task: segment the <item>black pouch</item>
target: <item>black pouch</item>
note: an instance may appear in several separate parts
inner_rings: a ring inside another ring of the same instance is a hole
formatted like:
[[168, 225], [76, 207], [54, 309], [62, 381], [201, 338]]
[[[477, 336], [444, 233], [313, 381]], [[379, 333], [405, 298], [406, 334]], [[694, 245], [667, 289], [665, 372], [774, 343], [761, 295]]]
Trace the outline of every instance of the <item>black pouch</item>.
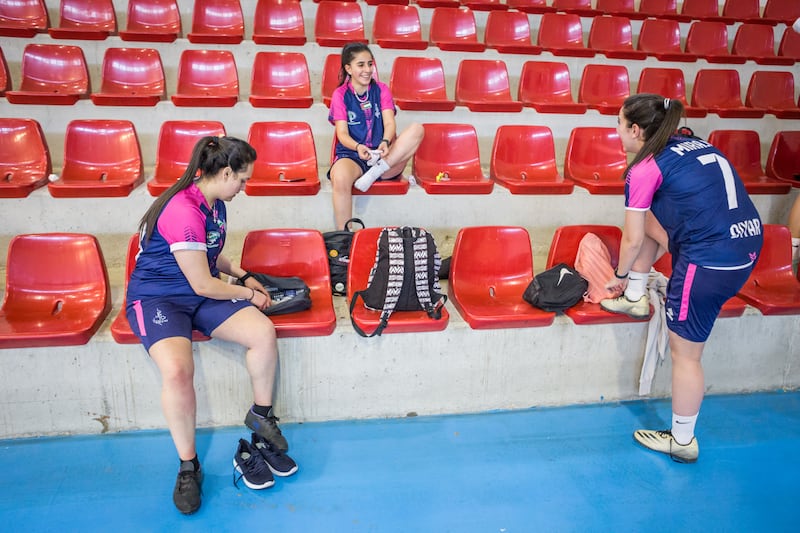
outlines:
[[588, 289], [588, 282], [573, 268], [564, 263], [560, 263], [536, 275], [524, 292], [523, 299], [532, 305], [547, 311], [556, 312], [562, 312], [581, 301], [584, 294]]
[[[298, 277], [282, 277], [272, 276], [261, 273], [252, 273], [252, 277], [261, 283], [267, 291], [272, 301], [271, 305], [261, 311], [268, 316], [292, 313], [306, 310], [310, 308], [312, 304], [310, 297], [310, 289], [302, 279]], [[239, 285], [245, 285], [240, 280]]]
[[347, 291], [347, 273], [349, 262], [351, 245], [354, 234], [348, 227], [351, 222], [360, 224], [362, 229], [366, 226], [360, 218], [352, 218], [344, 224], [344, 229], [323, 233], [323, 237], [327, 252], [330, 273], [332, 292], [334, 295], [345, 296]]

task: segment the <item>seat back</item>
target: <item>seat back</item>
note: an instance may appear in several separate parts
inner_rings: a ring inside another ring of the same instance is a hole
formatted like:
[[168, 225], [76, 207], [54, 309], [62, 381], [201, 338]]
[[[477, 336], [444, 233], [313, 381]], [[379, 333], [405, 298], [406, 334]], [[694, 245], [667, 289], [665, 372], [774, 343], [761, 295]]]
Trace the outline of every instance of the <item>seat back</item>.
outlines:
[[771, 20], [784, 23], [790, 25], [798, 18], [800, 18], [800, 4], [794, 0], [767, 0], [764, 9], [762, 17], [766, 20]]
[[[224, 136], [226, 132], [222, 123], [215, 121], [188, 121], [179, 120], [163, 122], [160, 129], [155, 165], [154, 178], [148, 185], [150, 192], [158, 194], [177, 181], [185, 172], [190, 160], [192, 151], [199, 140], [206, 136]], [[160, 185], [159, 189], [152, 189], [156, 185]]]
[[638, 13], [636, 10], [634, 0], [596, 0], [596, 9], [598, 12], [612, 15], [620, 15], [631, 18], [638, 17]]
[[4, 55], [0, 47], [0, 96], [4, 95], [6, 91], [12, 88], [11, 82], [11, 78], [7, 63]]
[[504, 48], [518, 46], [528, 48], [532, 48], [532, 40], [530, 23], [526, 14], [520, 11], [493, 11], [488, 14], [485, 29], [485, 42], [488, 48], [495, 48], [502, 51]]
[[756, 21], [760, 19], [760, 4], [759, 0], [725, 0], [722, 10], [722, 16], [727, 19], [743, 22]]
[[692, 22], [687, 35], [686, 42], [686, 52], [697, 55], [701, 57], [722, 56], [730, 55], [728, 47], [728, 39], [727, 26], [724, 22], [708, 21], [701, 20]]
[[588, 47], [602, 52], [607, 51], [633, 51], [633, 38], [631, 22], [629, 18], [618, 16], [600, 16], [593, 18], [588, 39]]
[[317, 160], [315, 144], [311, 128], [306, 122], [254, 122], [249, 128], [248, 141], [262, 157], [257, 158], [254, 164], [252, 180], [264, 180], [277, 181], [281, 179], [310, 178], [318, 179]]
[[475, 16], [471, 9], [464, 7], [438, 7], [433, 10], [431, 18], [429, 41], [442, 49], [453, 50], [480, 51], [475, 49], [475, 45], [479, 45]]
[[108, 48], [104, 55], [102, 75], [101, 93], [136, 96], [157, 96], [162, 99], [166, 93], [163, 67], [159, 52], [150, 48]]
[[490, 175], [493, 179], [504, 178], [508, 179], [553, 180], [559, 177], [555, 156], [555, 148], [553, 134], [550, 128], [546, 126], [528, 125], [502, 125], [497, 130], [493, 144], [490, 166]]
[[647, 67], [641, 71], [637, 87], [637, 93], [645, 93], [658, 94], [673, 99], [680, 100], [685, 107], [689, 105], [686, 97], [685, 78], [682, 70], [677, 68]]
[[258, 52], [253, 63], [251, 91], [251, 95], [272, 97], [278, 99], [307, 99], [310, 106], [311, 94], [310, 77], [305, 55], [298, 52]]
[[546, 13], [542, 15], [539, 27], [537, 44], [547, 49], [557, 51], [569, 49], [585, 49], [583, 38], [583, 32], [580, 18], [577, 14], [561, 13]]
[[258, 0], [254, 17], [253, 41], [258, 44], [303, 45], [306, 41], [304, 20], [302, 10], [298, 0]]
[[637, 49], [651, 55], [672, 54], [676, 54], [680, 55], [684, 53], [681, 47], [681, 36], [679, 23], [675, 20], [661, 19], [647, 19], [642, 22], [637, 45]]
[[757, 131], [747, 130], [714, 130], [709, 134], [708, 142], [718, 148], [725, 156], [743, 180], [754, 180], [764, 176], [764, 171], [761, 165], [761, 156], [760, 139]]
[[684, 19], [709, 20], [718, 19], [720, 15], [719, 10], [719, 0], [683, 0], [680, 12]]
[[82, 181], [103, 183], [117, 181], [131, 182], [136, 181], [142, 176], [143, 171], [141, 155], [138, 139], [133, 123], [127, 120], [73, 120], [67, 126], [64, 147], [64, 163], [61, 175], [61, 181]]
[[772, 109], [784, 109], [797, 108], [794, 98], [795, 90], [794, 77], [791, 71], [755, 71], [751, 77], [745, 99], [745, 105], [749, 107]]
[[413, 174], [420, 178], [434, 178], [441, 173], [451, 180], [470, 180], [483, 179], [480, 162], [478, 138], [475, 128], [468, 124], [448, 124], [442, 123], [436, 124], [424, 123], [425, 134], [424, 138], [413, 158]]
[[579, 89], [578, 101], [588, 104], [590, 108], [597, 109], [604, 114], [617, 114], [624, 101], [630, 94], [630, 85], [627, 67], [619, 65], [590, 64], [585, 66], [581, 78]]
[[29, 44], [24, 48], [21, 70], [22, 78], [20, 91], [44, 93], [56, 93], [79, 95], [88, 95], [89, 87], [89, 76], [86, 61], [82, 50], [79, 46], [44, 44]]
[[[51, 160], [45, 136], [39, 123], [32, 119], [0, 118], [0, 197], [18, 197], [25, 196], [32, 190], [45, 184], [51, 171]], [[25, 188], [25, 192], [19, 191], [15, 193], [12, 189]]]
[[677, 0], [640, 0], [638, 12], [649, 17], [658, 18], [676, 18], [677, 14]]
[[396, 99], [425, 100], [447, 100], [446, 84], [443, 65], [439, 57], [398, 57], [394, 59], [390, 80], [390, 88], [393, 95]]
[[190, 50], [181, 52], [178, 70], [177, 94], [203, 96], [238, 96], [239, 90], [238, 75], [233, 54], [230, 50]]
[[771, 26], [755, 23], [743, 23], [739, 27], [735, 35], [732, 47], [732, 53], [736, 55], [753, 59], [771, 57], [775, 56], [774, 30]]
[[765, 169], [768, 176], [791, 182], [797, 186], [800, 186], [800, 131], [778, 131], [775, 135], [771, 144]]
[[788, 226], [775, 224], [763, 224], [763, 244], [761, 252], [748, 281], [746, 286], [751, 285], [768, 287], [782, 278], [786, 281], [795, 278], [792, 269], [792, 258], [791, 235]]
[[506, 64], [501, 60], [464, 59], [460, 62], [457, 74], [455, 92], [457, 102], [507, 102], [512, 100], [510, 89], [510, 84]]
[[194, 0], [191, 32], [187, 36], [190, 42], [197, 43], [208, 43], [237, 44], [243, 40], [244, 34], [244, 20], [241, 6], [239, 0]]
[[796, 61], [800, 61], [800, 33], [795, 32], [792, 28], [787, 26], [784, 30], [778, 49], [778, 55], [784, 57], [792, 58]]
[[545, 268], [548, 269], [562, 262], [574, 267], [578, 249], [581, 240], [588, 232], [597, 235], [609, 251], [611, 266], [616, 266], [619, 261], [619, 255], [622, 232], [619, 227], [607, 225], [570, 225], [557, 228], [552, 239]]
[[360, 6], [357, 2], [352, 2], [329, 0], [323, 0], [318, 3], [315, 19], [314, 35], [317, 42], [320, 46], [341, 47], [352, 41], [367, 43], [365, 36], [363, 18]]
[[740, 80], [738, 72], [732, 69], [701, 69], [697, 72], [692, 92], [692, 105], [707, 108], [733, 108], [742, 107]]
[[373, 41], [383, 48], [426, 49], [428, 43], [422, 39], [422, 34], [420, 18], [416, 7], [407, 5], [385, 4], [379, 4], [375, 10], [372, 30], [373, 34]]
[[119, 33], [123, 40], [142, 41], [169, 42], [173, 41], [181, 34], [182, 26], [180, 14], [176, 0], [128, 0], [127, 23], [127, 30]]
[[523, 64], [518, 90], [518, 100], [527, 105], [540, 102], [573, 104], [575, 100], [573, 99], [569, 69], [566, 63], [545, 61], [528, 61]]
[[[59, 27], [50, 29], [51, 33], [55, 30], [74, 30], [82, 32], [91, 32], [112, 33], [116, 32], [116, 18], [113, 4], [111, 0], [60, 0], [59, 16], [60, 14]], [[61, 35], [53, 34], [59, 38]]]
[[32, 37], [37, 33], [46, 32], [49, 25], [49, 19], [46, 6], [43, 0], [18, 0], [13, 2], [9, 1], [0, 3], [0, 35], [18, 37]]
[[565, 177], [588, 181], [609, 182], [617, 182], [623, 186], [622, 174], [627, 166], [627, 158], [622, 146], [619, 136], [615, 128], [605, 127], [576, 127], [571, 131], [566, 150], [564, 169]]

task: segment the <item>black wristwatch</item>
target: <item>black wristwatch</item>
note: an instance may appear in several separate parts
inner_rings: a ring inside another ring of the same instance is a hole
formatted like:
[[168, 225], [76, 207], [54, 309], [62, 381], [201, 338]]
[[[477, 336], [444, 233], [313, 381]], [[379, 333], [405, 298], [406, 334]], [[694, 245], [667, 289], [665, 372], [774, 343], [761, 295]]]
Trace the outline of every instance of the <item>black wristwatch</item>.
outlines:
[[248, 279], [254, 275], [250, 272], [246, 272], [246, 274], [239, 278], [239, 281], [243, 283]]
[[614, 274], [617, 279], [624, 279], [628, 278], [629, 273], [626, 274], [621, 276], [622, 275], [619, 275], [617, 270], [615, 267], [614, 272]]
[[391, 142], [387, 139], [383, 138], [385, 139], [382, 139], [382, 142], [384, 142], [388, 145], [386, 146], [389, 147], [391, 146]]

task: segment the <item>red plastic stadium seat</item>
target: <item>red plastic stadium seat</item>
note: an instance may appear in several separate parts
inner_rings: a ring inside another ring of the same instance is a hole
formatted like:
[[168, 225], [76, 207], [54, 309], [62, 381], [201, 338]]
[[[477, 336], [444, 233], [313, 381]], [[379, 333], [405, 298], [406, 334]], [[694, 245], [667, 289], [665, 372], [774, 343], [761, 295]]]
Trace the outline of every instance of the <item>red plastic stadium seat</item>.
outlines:
[[193, 43], [212, 44], [240, 44], [244, 37], [244, 21], [241, 6], [238, 0], [194, 0], [192, 30], [187, 36], [189, 41]]
[[538, 113], [584, 114], [589, 107], [585, 104], [575, 102], [572, 96], [570, 74], [567, 64], [562, 62], [528, 61], [523, 64], [518, 91], [518, 99], [527, 107], [533, 107]]
[[546, 13], [542, 15], [539, 27], [537, 45], [556, 56], [591, 57], [595, 56], [595, 51], [585, 47], [583, 40], [583, 32], [580, 18], [577, 14], [557, 13]]
[[510, 9], [514, 9], [522, 12], [534, 14], [540, 14], [550, 12], [555, 12], [555, 8], [550, 5], [548, 5], [547, 0], [507, 0], [507, 4]]
[[447, 98], [444, 70], [441, 60], [436, 57], [397, 57], [394, 61], [389, 85], [396, 104], [400, 108], [406, 110], [451, 111], [455, 108], [456, 102]]
[[483, 52], [487, 46], [478, 40], [476, 21], [471, 9], [464, 7], [436, 7], [433, 12], [430, 25], [430, 43], [442, 50], [455, 51]]
[[327, 55], [324, 64], [321, 79], [321, 91], [324, 104], [329, 107], [333, 93], [340, 83], [338, 78], [341, 66], [341, 55], [337, 53]]
[[198, 141], [204, 136], [223, 136], [227, 134], [222, 123], [214, 121], [188, 121], [178, 120], [163, 122], [160, 128], [154, 175], [153, 179], [147, 183], [148, 190], [152, 196], [158, 196], [177, 181], [185, 172], [190, 160], [192, 151]]
[[790, 183], [795, 187], [800, 187], [800, 131], [780, 131], [775, 134], [770, 148], [766, 165], [766, 174], [771, 177]]
[[777, 56], [775, 53], [774, 30], [772, 27], [762, 24], [754, 23], [745, 23], [740, 25], [735, 35], [732, 47], [732, 53], [763, 65], [794, 65], [795, 59], [783, 56]]
[[636, 48], [661, 61], [690, 62], [697, 62], [697, 56], [684, 51], [681, 47], [681, 35], [679, 23], [675, 20], [661, 19], [646, 19], [642, 23]]
[[778, 56], [793, 58], [796, 61], [800, 61], [800, 33], [795, 32], [791, 27], [785, 27], [778, 49]]
[[722, 21], [719, 11], [719, 0], [683, 0], [680, 12], [683, 21], [691, 20], [714, 21]]
[[455, 91], [457, 104], [466, 106], [472, 111], [505, 112], [520, 112], [523, 106], [521, 102], [512, 100], [506, 64], [500, 60], [479, 59], [473, 60], [465, 59], [460, 62], [456, 80], [456, 86]]
[[509, 6], [500, 0], [460, 0], [460, 4], [475, 11], [487, 11], [491, 12], [496, 11], [505, 11], [509, 9]]
[[128, 0], [127, 29], [120, 32], [120, 38], [125, 41], [164, 42], [173, 42], [181, 35], [182, 27], [180, 14], [176, 0]]
[[28, 44], [24, 49], [21, 68], [22, 82], [18, 91], [8, 90], [5, 95], [9, 102], [17, 104], [59, 105], [72, 105], [79, 99], [89, 97], [89, 81], [87, 65], [81, 47], [75, 46], [44, 44]]
[[763, 110], [745, 107], [742, 103], [739, 74], [736, 70], [728, 69], [719, 70], [701, 69], [697, 71], [692, 92], [692, 106], [703, 108], [724, 118], [761, 118], [764, 114]]
[[32, 119], [6, 118], [0, 118], [0, 198], [23, 198], [27, 196], [34, 190], [46, 184], [51, 171], [51, 161], [45, 136], [39, 123]]
[[59, 27], [49, 27], [48, 31], [51, 37], [58, 39], [103, 40], [116, 31], [116, 17], [112, 0], [60, 0], [60, 16]]
[[[602, 225], [572, 225], [557, 228], [552, 239], [547, 261], [545, 268], [548, 269], [562, 262], [574, 267], [577, 252], [580, 241], [588, 233], [592, 233], [598, 236], [607, 247], [611, 257], [611, 264], [616, 268], [619, 258], [619, 251], [622, 232], [619, 227]], [[583, 325], [636, 322], [641, 321], [622, 314], [612, 313], [603, 310], [599, 304], [581, 301], [574, 306], [566, 310], [565, 314], [571, 318], [575, 324]]]
[[128, 196], [134, 188], [141, 184], [144, 180], [141, 153], [134, 124], [126, 120], [74, 120], [67, 125], [64, 148], [64, 165], [59, 179], [48, 184], [49, 191], [52, 196], [63, 198], [86, 197], [121, 197]]
[[644, 59], [648, 56], [644, 51], [634, 50], [633, 45], [632, 28], [630, 18], [615, 16], [598, 16], [593, 19], [590, 30], [588, 43], [588, 47], [597, 51], [609, 58], [628, 59]]
[[256, 150], [259, 155], [255, 163], [251, 179], [246, 182], [245, 193], [251, 196], [279, 195], [284, 196], [315, 195], [320, 189], [315, 144], [310, 126], [304, 122], [255, 122], [250, 125], [248, 141]]
[[690, 26], [686, 40], [686, 52], [713, 63], [742, 64], [746, 62], [746, 58], [729, 53], [728, 42], [727, 25], [723, 22], [701, 21], [694, 21]]
[[319, 46], [342, 47], [349, 42], [358, 42], [367, 43], [365, 36], [363, 19], [360, 5], [356, 2], [349, 2], [329, 0], [324, 0], [318, 3], [314, 29], [315, 39]]
[[460, 0], [416, 0], [416, 4], [421, 8], [427, 8], [434, 9], [438, 7], [460, 7]]
[[795, 0], [767, 0], [763, 12], [762, 17], [765, 21], [769, 21], [776, 24], [781, 22], [790, 27], [796, 19], [800, 17], [800, 3]]
[[12, 87], [10, 74], [6, 60], [1, 48], [0, 49], [0, 96], [4, 96], [6, 91], [10, 90]]
[[177, 92], [170, 97], [175, 106], [214, 107], [233, 107], [238, 100], [239, 88], [238, 75], [233, 53], [228, 50], [184, 50], [181, 54], [178, 69], [178, 77]]
[[614, 16], [622, 16], [631, 19], [642, 19], [647, 17], [636, 10], [634, 0], [597, 0], [596, 5], [596, 10], [601, 13]]
[[630, 94], [630, 85], [627, 67], [619, 65], [589, 64], [584, 67], [579, 89], [578, 102], [587, 104], [590, 109], [594, 109], [605, 115], [618, 115], [622, 103]]
[[0, 36], [20, 37], [27, 38], [33, 37], [37, 33], [41, 33], [46, 32], [49, 26], [49, 19], [46, 6], [43, 0], [19, 0], [15, 1], [8, 1], [0, 3]]
[[576, 184], [587, 189], [592, 194], [624, 194], [624, 182], [623, 173], [627, 165], [627, 159], [618, 134], [615, 128], [605, 127], [577, 127], [572, 130], [567, 144], [564, 168], [564, 176], [576, 182]]
[[[364, 228], [356, 232], [352, 242], [349, 268], [347, 278], [347, 299], [348, 305], [352, 301], [354, 293], [366, 289], [370, 272], [375, 261], [377, 249], [377, 240], [382, 228]], [[446, 307], [441, 308], [441, 318], [437, 320], [429, 318], [425, 311], [395, 311], [389, 320], [387, 327], [383, 330], [383, 334], [440, 331], [447, 327], [449, 320], [449, 313]], [[362, 330], [370, 332], [376, 329], [380, 322], [380, 312], [367, 309], [361, 300], [353, 310], [352, 318]]]
[[258, 52], [255, 58], [252, 73], [252, 81], [249, 101], [255, 107], [284, 108], [308, 108], [313, 104], [308, 67], [304, 53], [295, 52]]
[[254, 27], [252, 39], [257, 44], [292, 45], [304, 45], [306, 41], [304, 19], [299, 0], [258, 0], [254, 17]]
[[722, 152], [734, 168], [742, 180], [749, 194], [784, 194], [789, 192], [792, 187], [789, 183], [766, 176], [761, 165], [760, 137], [756, 131], [748, 130], [714, 130], [709, 134], [708, 141]]
[[781, 119], [800, 119], [800, 108], [794, 100], [795, 86], [793, 72], [783, 71], [755, 71], [751, 78], [745, 98], [745, 105], [749, 107], [763, 109]]
[[479, 146], [476, 130], [472, 125], [460, 124], [424, 124], [425, 135], [421, 144], [413, 158], [412, 171], [418, 183], [430, 194], [489, 194], [493, 187], [493, 181], [484, 176], [480, 164]]
[[100, 92], [91, 94], [91, 98], [95, 105], [118, 106], [153, 106], [165, 98], [165, 78], [161, 59], [158, 50], [146, 48], [107, 48], [104, 57], [102, 75], [102, 84]]
[[532, 44], [531, 29], [527, 14], [519, 11], [493, 11], [488, 14], [485, 30], [485, 42], [487, 47], [495, 49], [500, 53], [527, 54], [532, 55], [541, 53], [541, 48]]
[[739, 292], [739, 296], [749, 304], [757, 308], [765, 315], [781, 315], [800, 314], [800, 282], [794, 275], [792, 270], [791, 245], [791, 235], [787, 226], [768, 224], [763, 224], [764, 243], [761, 253], [753, 270], [748, 280]]
[[415, 6], [386, 4], [381, 4], [376, 7], [373, 22], [373, 41], [378, 44], [381, 48], [422, 50], [428, 48], [428, 42], [422, 39], [421, 24], [418, 11]]
[[[553, 323], [556, 314], [535, 307], [523, 300], [522, 296], [533, 277], [533, 262], [530, 238], [527, 229], [519, 227], [484, 226], [462, 228], [457, 235], [453, 251], [448, 281], [448, 293], [455, 307], [472, 329], [491, 329], [548, 326]], [[504, 261], [498, 261], [497, 257], [504, 257]]]
[[759, 0], [725, 0], [722, 10], [722, 20], [731, 25], [736, 22], [751, 23], [755, 22], [759, 23], [763, 23], [760, 14], [760, 4]]
[[19, 348], [80, 345], [86, 344], [98, 329], [112, 308], [108, 275], [101, 248], [96, 238], [91, 235], [67, 233], [16, 235], [9, 243], [5, 279], [5, 292], [0, 314], [0, 348]]
[[294, 276], [299, 277], [310, 287], [311, 308], [304, 311], [282, 315], [270, 316], [279, 338], [293, 337], [324, 336], [330, 335], [336, 327], [336, 316], [333, 305], [330, 278], [326, 248], [321, 233], [311, 229], [268, 229], [248, 232], [245, 238], [241, 259], [241, 267], [248, 271], [283, 277]]
[[[738, 317], [742, 315], [747, 305], [746, 302], [737, 296], [733, 296], [723, 304], [719, 314], [719, 318], [727, 318]], [[672, 256], [669, 252], [665, 252], [656, 262], [653, 266], [654, 269], [668, 278], [672, 276]]]
[[639, 13], [647, 17], [651, 17], [655, 19], [671, 19], [676, 20], [680, 18], [677, 11], [677, 0], [640, 0], [638, 9]]
[[574, 14], [585, 17], [593, 17], [597, 15], [601, 15], [602, 13], [592, 8], [592, 4], [591, 0], [553, 0], [552, 6], [556, 11], [561, 12]]
[[497, 130], [493, 145], [490, 166], [490, 177], [499, 184], [509, 189], [512, 194], [570, 194], [574, 188], [574, 183], [559, 174], [556, 163], [554, 141], [552, 132], [548, 126], [523, 125], [501, 125]]
[[381, 5], [408, 5], [410, 0], [366, 0], [366, 4], [376, 6]]
[[[352, 190], [352, 195], [402, 195], [407, 193], [410, 186], [408, 179], [401, 174], [398, 178], [388, 179], [380, 179], [372, 184], [367, 191], [361, 191], [353, 186]], [[330, 162], [331, 166], [334, 160], [337, 137], [334, 135], [331, 145]]]
[[679, 100], [684, 106], [684, 113], [686, 117], [706, 117], [708, 112], [706, 109], [693, 107], [689, 106], [686, 96], [685, 82], [683, 70], [674, 68], [647, 67], [641, 70], [637, 88], [637, 93], [645, 93], [658, 94], [673, 99]]

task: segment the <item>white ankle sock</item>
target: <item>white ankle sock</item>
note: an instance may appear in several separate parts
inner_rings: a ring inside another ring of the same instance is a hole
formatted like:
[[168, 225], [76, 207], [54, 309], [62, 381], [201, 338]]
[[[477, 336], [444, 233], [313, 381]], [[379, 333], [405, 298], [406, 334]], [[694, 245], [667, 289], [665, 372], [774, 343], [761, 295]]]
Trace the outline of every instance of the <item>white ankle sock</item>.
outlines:
[[685, 445], [690, 443], [694, 436], [694, 430], [699, 413], [692, 416], [683, 416], [673, 413], [672, 418], [672, 423], [671, 432], [673, 437], [678, 444]]
[[628, 284], [625, 291], [625, 296], [632, 301], [638, 301], [641, 297], [645, 295], [649, 272], [645, 273], [629, 271]]
[[791, 240], [792, 248], [792, 261], [795, 262], [800, 260], [800, 238], [793, 237]]
[[355, 188], [363, 192], [367, 191], [375, 181], [381, 177], [383, 173], [387, 171], [390, 167], [382, 158], [370, 168], [359, 178], [358, 178], [354, 184]]

